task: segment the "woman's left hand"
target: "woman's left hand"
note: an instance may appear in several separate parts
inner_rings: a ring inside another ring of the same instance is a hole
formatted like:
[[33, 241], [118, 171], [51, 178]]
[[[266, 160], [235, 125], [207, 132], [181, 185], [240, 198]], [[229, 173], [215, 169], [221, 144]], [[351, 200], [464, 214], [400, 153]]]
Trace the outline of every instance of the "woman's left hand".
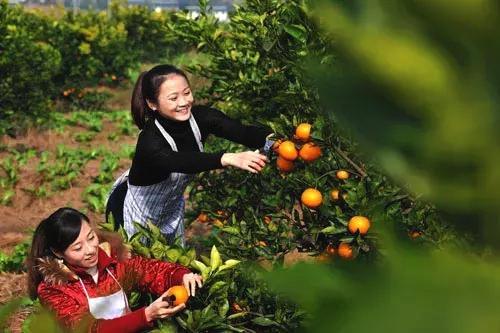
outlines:
[[190, 273], [183, 275], [183, 284], [184, 286], [188, 291], [189, 296], [195, 296], [195, 292], [196, 286], [197, 284], [199, 289], [202, 287], [202, 277], [198, 274]]

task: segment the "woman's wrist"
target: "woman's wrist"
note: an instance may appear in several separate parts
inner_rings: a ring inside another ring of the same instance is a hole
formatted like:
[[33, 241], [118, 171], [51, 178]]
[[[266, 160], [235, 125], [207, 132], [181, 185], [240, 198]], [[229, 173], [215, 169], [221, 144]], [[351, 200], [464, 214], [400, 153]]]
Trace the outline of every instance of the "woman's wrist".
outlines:
[[233, 153], [224, 153], [221, 157], [221, 164], [224, 168], [225, 167], [230, 165], [230, 162], [229, 162]]
[[152, 315], [151, 312], [150, 306], [148, 306], [144, 308], [145, 317], [147, 322], [149, 323], [149, 322], [153, 321]]

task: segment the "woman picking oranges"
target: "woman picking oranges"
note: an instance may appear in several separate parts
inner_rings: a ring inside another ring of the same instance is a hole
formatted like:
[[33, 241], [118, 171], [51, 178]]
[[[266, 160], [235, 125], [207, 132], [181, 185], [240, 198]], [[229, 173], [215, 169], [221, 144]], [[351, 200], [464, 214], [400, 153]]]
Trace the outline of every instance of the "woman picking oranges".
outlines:
[[108, 201], [108, 211], [112, 212], [116, 222], [124, 224], [124, 229], [130, 237], [136, 232], [134, 222], [141, 224], [152, 221], [170, 241], [178, 237], [183, 238], [184, 199], [183, 192], [195, 173], [228, 167], [234, 167], [253, 173], [259, 173], [268, 161], [267, 156], [251, 150], [235, 153], [222, 151], [214, 153], [205, 153], [203, 145], [210, 134], [242, 144], [252, 149], [263, 148], [267, 151], [273, 142], [268, 140], [271, 130], [255, 126], [244, 125], [213, 108], [194, 104], [194, 99], [187, 77], [183, 71], [171, 65], [159, 65], [141, 74], [136, 83], [132, 99], [132, 116], [137, 126], [142, 130], [139, 136], [131, 168], [118, 179]]
[[[34, 234], [28, 262], [28, 289], [32, 298], [38, 297], [43, 304], [53, 311], [63, 326], [71, 330], [84, 328], [84, 332], [139, 332], [152, 327], [154, 320], [172, 316], [186, 307], [184, 303], [173, 306], [165, 299], [169, 294], [168, 288], [177, 285], [194, 297], [196, 286], [201, 287], [201, 277], [183, 266], [172, 263], [132, 256], [121, 244], [117, 235], [100, 233], [114, 241], [112, 246], [108, 243], [99, 244], [98, 231], [91, 225], [87, 216], [76, 210], [69, 208], [60, 208], [40, 223]], [[147, 307], [143, 307], [134, 311], [130, 310], [125, 292], [133, 290], [145, 291], [161, 296]]]

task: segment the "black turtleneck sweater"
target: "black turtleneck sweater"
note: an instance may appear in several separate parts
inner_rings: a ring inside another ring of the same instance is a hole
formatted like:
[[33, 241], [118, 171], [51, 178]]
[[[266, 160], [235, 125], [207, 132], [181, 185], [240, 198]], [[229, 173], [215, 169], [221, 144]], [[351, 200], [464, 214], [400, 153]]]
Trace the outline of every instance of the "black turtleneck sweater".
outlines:
[[[129, 181], [132, 185], [145, 186], [158, 183], [166, 179], [171, 172], [194, 173], [221, 168], [221, 158], [224, 152], [210, 153], [200, 152], [193, 132], [188, 121], [175, 121], [158, 116], [159, 122], [174, 140], [179, 152], [174, 152], [155, 124], [153, 118], [147, 121], [144, 128], [139, 135], [135, 153], [129, 175]], [[193, 106], [191, 112], [199, 127], [203, 145], [210, 133], [254, 149], [261, 148], [265, 143], [267, 135], [272, 131], [261, 127], [244, 125], [237, 121], [230, 118], [218, 110], [204, 106]]]

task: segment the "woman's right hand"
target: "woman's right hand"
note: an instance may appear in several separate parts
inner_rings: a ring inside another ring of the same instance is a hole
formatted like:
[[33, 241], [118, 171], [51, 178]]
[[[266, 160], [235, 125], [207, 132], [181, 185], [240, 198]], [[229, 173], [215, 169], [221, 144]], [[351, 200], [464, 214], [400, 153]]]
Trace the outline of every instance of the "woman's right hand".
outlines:
[[146, 318], [148, 322], [155, 320], [173, 316], [178, 312], [186, 308], [184, 303], [178, 305], [174, 307], [170, 307], [170, 303], [164, 300], [167, 296], [167, 292], [163, 294], [146, 308], [145, 311]]
[[268, 158], [264, 155], [260, 154], [257, 149], [257, 151], [248, 151], [236, 153], [224, 153], [221, 158], [221, 163], [223, 167], [230, 166], [236, 167], [254, 173], [260, 172], [268, 161]]

